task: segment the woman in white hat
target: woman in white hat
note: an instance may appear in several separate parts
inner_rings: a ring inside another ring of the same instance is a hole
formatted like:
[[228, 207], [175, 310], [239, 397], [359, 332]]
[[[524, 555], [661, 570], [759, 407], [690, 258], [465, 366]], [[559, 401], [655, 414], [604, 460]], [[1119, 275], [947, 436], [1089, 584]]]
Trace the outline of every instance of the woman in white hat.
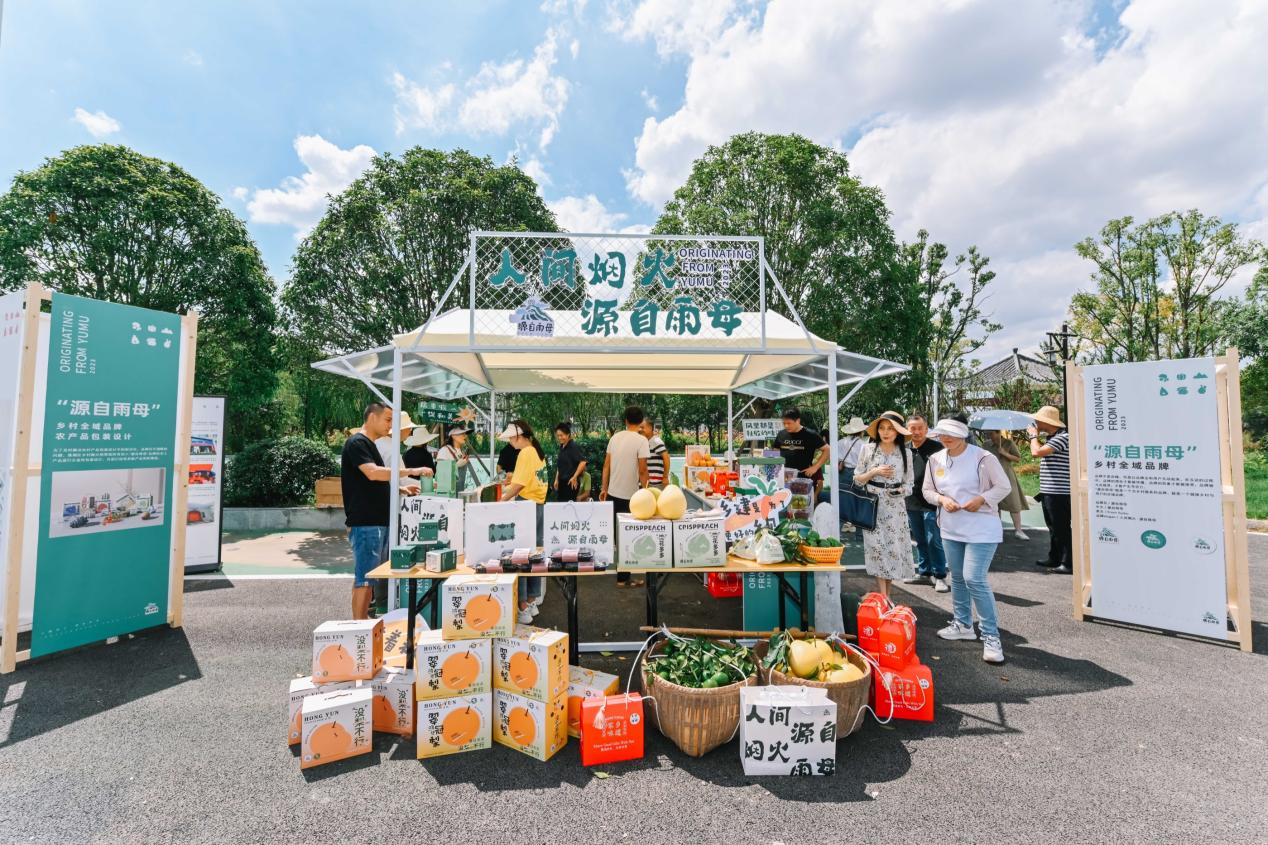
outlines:
[[888, 597], [891, 582], [912, 576], [915, 568], [911, 538], [904, 497], [912, 493], [914, 484], [913, 461], [904, 439], [909, 433], [900, 414], [887, 410], [868, 425], [867, 432], [872, 441], [863, 448], [853, 475], [853, 481], [878, 495], [876, 523], [873, 529], [864, 532], [865, 567], [868, 573], [877, 579], [877, 592]]
[[983, 660], [989, 663], [1004, 663], [1004, 656], [999, 631], [996, 604], [987, 577], [995, 551], [1004, 536], [998, 506], [1010, 494], [1011, 486], [998, 459], [980, 447], [968, 443], [968, 426], [958, 420], [942, 419], [931, 432], [945, 449], [929, 457], [922, 490], [925, 500], [939, 508], [938, 522], [951, 581], [953, 621], [937, 633], [945, 640], [978, 640], [972, 624], [971, 608], [976, 610], [984, 648]]
[[421, 468], [425, 469], [424, 476], [433, 476], [435, 469], [435, 463], [427, 444], [436, 438], [437, 434], [422, 427], [417, 427], [404, 441], [404, 445], [408, 447], [403, 456], [403, 464], [409, 468]]
[[455, 461], [461, 466], [465, 466], [469, 460], [466, 450], [466, 443], [470, 430], [463, 425], [459, 424], [449, 427], [444, 443], [437, 453], [437, 459]]

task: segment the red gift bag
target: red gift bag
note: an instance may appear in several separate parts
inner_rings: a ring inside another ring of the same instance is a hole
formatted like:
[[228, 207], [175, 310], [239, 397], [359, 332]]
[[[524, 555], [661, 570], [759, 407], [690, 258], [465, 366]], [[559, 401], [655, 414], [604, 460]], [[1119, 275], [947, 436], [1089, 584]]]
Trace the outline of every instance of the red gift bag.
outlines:
[[860, 602], [856, 615], [858, 646], [874, 658], [878, 657], [880, 648], [879, 633], [884, 616], [892, 607], [890, 601], [880, 593], [870, 592], [865, 595]]
[[620, 695], [585, 699], [581, 705], [581, 761], [584, 766], [638, 759], [644, 756], [644, 716], [642, 698], [637, 692]]
[[890, 718], [923, 721], [933, 721], [934, 691], [931, 671], [913, 655], [911, 663], [901, 669], [882, 668], [878, 671], [874, 671], [871, 698], [872, 707], [878, 719], [883, 720]]

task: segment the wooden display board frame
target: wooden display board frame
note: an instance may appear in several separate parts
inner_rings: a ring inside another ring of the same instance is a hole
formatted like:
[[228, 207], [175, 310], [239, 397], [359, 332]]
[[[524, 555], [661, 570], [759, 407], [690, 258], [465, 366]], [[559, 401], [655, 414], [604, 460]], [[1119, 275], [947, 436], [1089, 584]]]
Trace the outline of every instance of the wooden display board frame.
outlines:
[[[7, 548], [0, 550], [7, 561], [3, 586], [4, 624], [0, 637], [0, 674], [12, 673], [19, 664], [30, 659], [30, 649], [17, 650], [25, 521], [28, 506], [27, 495], [30, 478], [42, 474], [41, 457], [30, 454], [34, 423], [34, 399], [39, 340], [39, 323], [42, 303], [52, 300], [52, 291], [36, 283], [27, 286], [24, 304], [22, 348], [19, 362], [18, 401], [15, 411], [16, 440], [14, 444]], [[192, 311], [181, 316], [182, 344], [185, 358], [180, 375], [176, 440], [174, 444], [173, 529], [170, 550], [168, 624], [175, 629], [183, 624], [183, 586], [189, 480], [188, 474], [199, 314]]]
[[[1226, 633], [1226, 641], [1237, 644], [1244, 651], [1252, 651], [1252, 621], [1249, 573], [1240, 379], [1240, 358], [1237, 350], [1229, 348], [1224, 355], [1215, 357], [1220, 457], [1221, 504], [1223, 513], [1228, 616], [1235, 629]], [[1083, 423], [1085, 411], [1083, 367], [1067, 362], [1066, 374], [1067, 415], [1070, 426], [1070, 466], [1072, 489], [1073, 598], [1074, 618], [1081, 621], [1097, 618], [1093, 612], [1087, 437]]]

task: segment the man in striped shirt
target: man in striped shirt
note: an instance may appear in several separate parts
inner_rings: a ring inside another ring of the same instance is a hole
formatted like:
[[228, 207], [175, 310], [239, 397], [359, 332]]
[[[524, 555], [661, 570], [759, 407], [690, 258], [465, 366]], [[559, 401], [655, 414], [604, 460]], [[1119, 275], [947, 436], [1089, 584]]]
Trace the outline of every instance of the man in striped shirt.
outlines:
[[670, 458], [667, 448], [662, 439], [655, 435], [655, 428], [651, 416], [645, 416], [642, 425], [641, 433], [647, 438], [649, 445], [650, 457], [648, 461], [648, 487], [663, 488], [668, 482], [670, 470]]
[[[1067, 574], [1072, 572], [1071, 506], [1071, 489], [1069, 465], [1069, 442], [1065, 424], [1061, 421], [1058, 409], [1052, 406], [1043, 406], [1034, 416], [1035, 424], [1028, 429], [1030, 451], [1032, 456], [1040, 458], [1040, 490], [1043, 514], [1049, 530], [1050, 544], [1048, 559], [1035, 562], [1040, 566], [1049, 568], [1054, 572]], [[1040, 444], [1039, 433], [1046, 435], [1046, 442]]]

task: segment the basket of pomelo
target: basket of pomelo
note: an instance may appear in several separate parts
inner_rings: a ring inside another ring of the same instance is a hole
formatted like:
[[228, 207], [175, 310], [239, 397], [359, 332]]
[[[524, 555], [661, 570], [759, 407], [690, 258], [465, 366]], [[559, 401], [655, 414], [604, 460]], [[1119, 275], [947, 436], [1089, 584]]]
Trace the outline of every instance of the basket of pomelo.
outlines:
[[871, 682], [871, 669], [862, 656], [834, 640], [809, 637], [800, 640], [784, 630], [772, 635], [768, 643], [758, 643], [755, 648], [768, 685], [798, 685], [824, 688], [829, 696], [837, 705], [837, 738], [841, 739], [857, 730], [863, 722], [863, 708], [867, 705]]
[[758, 672], [756, 662], [748, 649], [731, 642], [701, 637], [681, 637], [670, 634], [652, 645], [641, 668], [644, 695], [654, 698], [650, 713], [659, 730], [686, 754], [699, 757], [728, 742], [736, 735], [740, 717], [740, 688], [757, 684]]

